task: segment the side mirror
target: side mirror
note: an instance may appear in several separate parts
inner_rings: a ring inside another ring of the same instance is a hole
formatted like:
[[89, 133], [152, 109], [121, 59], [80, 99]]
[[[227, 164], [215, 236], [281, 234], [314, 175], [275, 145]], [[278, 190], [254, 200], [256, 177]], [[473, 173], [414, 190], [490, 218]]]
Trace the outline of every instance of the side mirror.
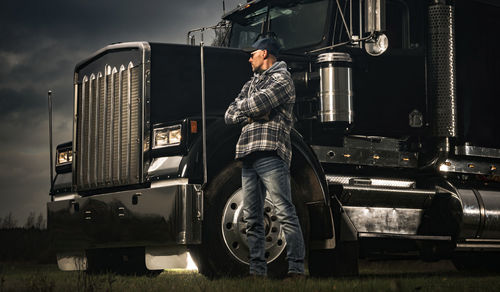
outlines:
[[371, 39], [367, 40], [364, 45], [365, 50], [369, 55], [374, 56], [379, 56], [384, 53], [387, 49], [388, 47], [388, 39], [386, 35], [382, 33], [380, 33]]
[[193, 36], [192, 34], [188, 36], [188, 45], [190, 45], [194, 46], [196, 44], [196, 40], [194, 34]]

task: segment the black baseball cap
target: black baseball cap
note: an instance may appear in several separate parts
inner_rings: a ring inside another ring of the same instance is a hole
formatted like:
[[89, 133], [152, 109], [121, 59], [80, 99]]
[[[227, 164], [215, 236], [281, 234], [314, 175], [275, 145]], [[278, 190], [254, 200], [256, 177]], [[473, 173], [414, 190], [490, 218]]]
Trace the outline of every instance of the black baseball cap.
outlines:
[[258, 40], [251, 46], [252, 47], [242, 49], [246, 52], [252, 53], [253, 52], [257, 50], [266, 50], [271, 54], [275, 56], [277, 56], [280, 50], [281, 46], [278, 41], [274, 38], [262, 38]]

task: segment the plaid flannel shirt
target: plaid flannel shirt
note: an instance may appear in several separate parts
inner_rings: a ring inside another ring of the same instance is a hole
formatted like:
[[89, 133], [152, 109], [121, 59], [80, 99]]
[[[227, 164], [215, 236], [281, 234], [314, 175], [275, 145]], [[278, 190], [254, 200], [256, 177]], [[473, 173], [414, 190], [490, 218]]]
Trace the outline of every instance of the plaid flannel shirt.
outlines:
[[[236, 148], [236, 159], [240, 159], [256, 151], [276, 151], [278, 156], [290, 165], [292, 154], [290, 138], [290, 133], [293, 123], [293, 108], [295, 100], [295, 90], [291, 76], [287, 69], [286, 62], [280, 61], [275, 63], [267, 70], [260, 74], [255, 74], [243, 87], [241, 91], [234, 101], [230, 104], [225, 114], [225, 120], [226, 124], [244, 124]], [[259, 119], [269, 113], [269, 120]], [[248, 118], [253, 119], [250, 123]]]

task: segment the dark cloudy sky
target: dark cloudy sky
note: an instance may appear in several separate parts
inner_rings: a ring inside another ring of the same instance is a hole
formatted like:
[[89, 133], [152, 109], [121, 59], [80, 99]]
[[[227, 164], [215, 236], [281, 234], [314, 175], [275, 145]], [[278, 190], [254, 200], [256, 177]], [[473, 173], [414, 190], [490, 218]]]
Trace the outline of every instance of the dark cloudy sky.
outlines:
[[[54, 102], [54, 146], [72, 139], [72, 80], [74, 65], [99, 49], [111, 43], [129, 41], [148, 41], [172, 43], [185, 43], [186, 34], [190, 29], [217, 24], [222, 14], [222, 0], [184, 0], [180, 1], [162, 0], [68, 0], [39, 1], [35, 0], [3, 0], [0, 10], [0, 219], [12, 212], [20, 225], [24, 224], [30, 211], [41, 212], [45, 215], [45, 205], [49, 198], [49, 176], [47, 90], [52, 89]], [[245, 0], [225, 0], [227, 11]]]

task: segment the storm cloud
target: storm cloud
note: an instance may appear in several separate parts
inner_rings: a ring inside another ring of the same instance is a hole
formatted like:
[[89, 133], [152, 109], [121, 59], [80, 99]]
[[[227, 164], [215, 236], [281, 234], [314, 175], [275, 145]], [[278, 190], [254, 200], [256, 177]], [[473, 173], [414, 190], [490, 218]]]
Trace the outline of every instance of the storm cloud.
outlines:
[[[185, 43], [187, 31], [194, 28], [213, 25], [219, 21], [222, 13], [222, 0], [146, 1], [121, 0], [101, 1], [18, 1], [9, 0], [2, 2], [0, 13], [0, 207], [0, 219], [11, 211], [20, 224], [24, 223], [30, 211], [45, 213], [45, 204], [49, 199], [49, 168], [47, 92], [50, 88], [53, 92], [54, 110], [54, 145], [71, 140], [72, 128], [73, 93], [72, 88], [74, 65], [99, 49], [111, 43], [130, 41], [144, 41], [174, 43]], [[239, 1], [226, 1], [226, 8], [235, 8]]]

